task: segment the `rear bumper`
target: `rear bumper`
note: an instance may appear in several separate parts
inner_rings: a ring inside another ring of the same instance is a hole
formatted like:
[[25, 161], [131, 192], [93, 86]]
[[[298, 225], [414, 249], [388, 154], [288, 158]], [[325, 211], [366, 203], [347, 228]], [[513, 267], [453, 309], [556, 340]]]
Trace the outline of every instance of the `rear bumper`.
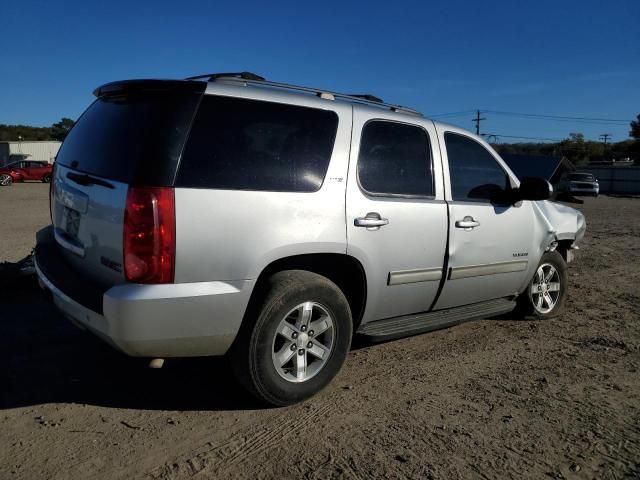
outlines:
[[[239, 329], [253, 286], [253, 281], [247, 280], [228, 282], [221, 281], [155, 285], [124, 284], [112, 287], [102, 293], [102, 308], [90, 308], [84, 296], [80, 298], [69, 286], [52, 279], [64, 277], [63, 272], [53, 272], [54, 268], [66, 268], [61, 262], [48, 262], [47, 248], [38, 248], [35, 254], [35, 265], [41, 286], [50, 293], [57, 308], [75, 324], [90, 331], [125, 354], [144, 357], [176, 357], [218, 355], [224, 355], [231, 345]], [[77, 277], [77, 273], [69, 270], [68, 275]]]

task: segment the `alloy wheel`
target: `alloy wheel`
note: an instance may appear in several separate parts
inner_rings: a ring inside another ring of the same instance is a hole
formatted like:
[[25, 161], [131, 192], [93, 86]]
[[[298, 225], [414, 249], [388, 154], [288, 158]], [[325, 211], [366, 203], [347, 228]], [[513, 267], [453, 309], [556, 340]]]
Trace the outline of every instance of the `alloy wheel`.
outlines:
[[308, 301], [296, 306], [285, 315], [279, 323], [272, 344], [272, 358], [274, 367], [280, 376], [290, 382], [298, 383], [307, 381], [319, 373], [330, 358], [334, 346], [335, 334], [335, 328], [334, 321], [327, 308], [315, 302]]
[[538, 267], [531, 286], [531, 295], [533, 305], [536, 311], [542, 314], [550, 313], [556, 305], [560, 297], [561, 289], [560, 277], [559, 273], [555, 267], [547, 262]]

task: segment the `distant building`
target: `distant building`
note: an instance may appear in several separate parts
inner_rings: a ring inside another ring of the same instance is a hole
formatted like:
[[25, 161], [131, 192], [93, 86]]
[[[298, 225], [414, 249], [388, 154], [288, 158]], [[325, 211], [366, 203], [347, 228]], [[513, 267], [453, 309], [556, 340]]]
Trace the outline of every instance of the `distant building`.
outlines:
[[523, 177], [533, 176], [542, 177], [549, 181], [552, 185], [556, 185], [564, 173], [575, 170], [575, 166], [565, 157], [553, 156], [521, 155], [513, 154], [503, 154], [501, 156], [515, 174], [521, 181]]
[[30, 160], [39, 161], [46, 161], [52, 164], [62, 143], [58, 141], [5, 141], [0, 143], [0, 166], [4, 166], [14, 160], [19, 160], [26, 157]]
[[603, 165], [610, 166], [620, 166], [618, 167], [626, 166], [630, 166], [634, 165], [634, 160], [628, 157], [626, 158], [620, 159], [594, 160], [589, 162], [589, 166], [599, 166]]

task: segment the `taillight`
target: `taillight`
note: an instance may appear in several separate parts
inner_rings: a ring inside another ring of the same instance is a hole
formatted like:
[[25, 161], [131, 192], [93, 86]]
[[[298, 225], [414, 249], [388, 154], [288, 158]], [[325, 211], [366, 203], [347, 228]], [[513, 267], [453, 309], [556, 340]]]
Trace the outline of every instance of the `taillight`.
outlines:
[[123, 240], [124, 268], [125, 276], [128, 281], [139, 283], [171, 283], [174, 279], [175, 251], [175, 204], [173, 188], [155, 187], [129, 187], [127, 196], [124, 220], [124, 236]]

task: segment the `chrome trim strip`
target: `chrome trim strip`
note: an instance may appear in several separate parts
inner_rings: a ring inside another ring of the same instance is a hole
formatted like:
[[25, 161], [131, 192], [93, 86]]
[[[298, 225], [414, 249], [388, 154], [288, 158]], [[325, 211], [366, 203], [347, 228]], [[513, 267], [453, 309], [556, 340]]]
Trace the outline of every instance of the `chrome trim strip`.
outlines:
[[421, 282], [430, 281], [439, 281], [442, 277], [442, 268], [428, 268], [426, 269], [420, 269], [400, 271], [394, 271], [389, 273], [388, 281], [388, 285], [396, 285]]
[[523, 271], [527, 269], [528, 261], [510, 261], [506, 262], [500, 262], [482, 265], [457, 267], [453, 267], [449, 275], [450, 280], [504, 273], [509, 273]]

